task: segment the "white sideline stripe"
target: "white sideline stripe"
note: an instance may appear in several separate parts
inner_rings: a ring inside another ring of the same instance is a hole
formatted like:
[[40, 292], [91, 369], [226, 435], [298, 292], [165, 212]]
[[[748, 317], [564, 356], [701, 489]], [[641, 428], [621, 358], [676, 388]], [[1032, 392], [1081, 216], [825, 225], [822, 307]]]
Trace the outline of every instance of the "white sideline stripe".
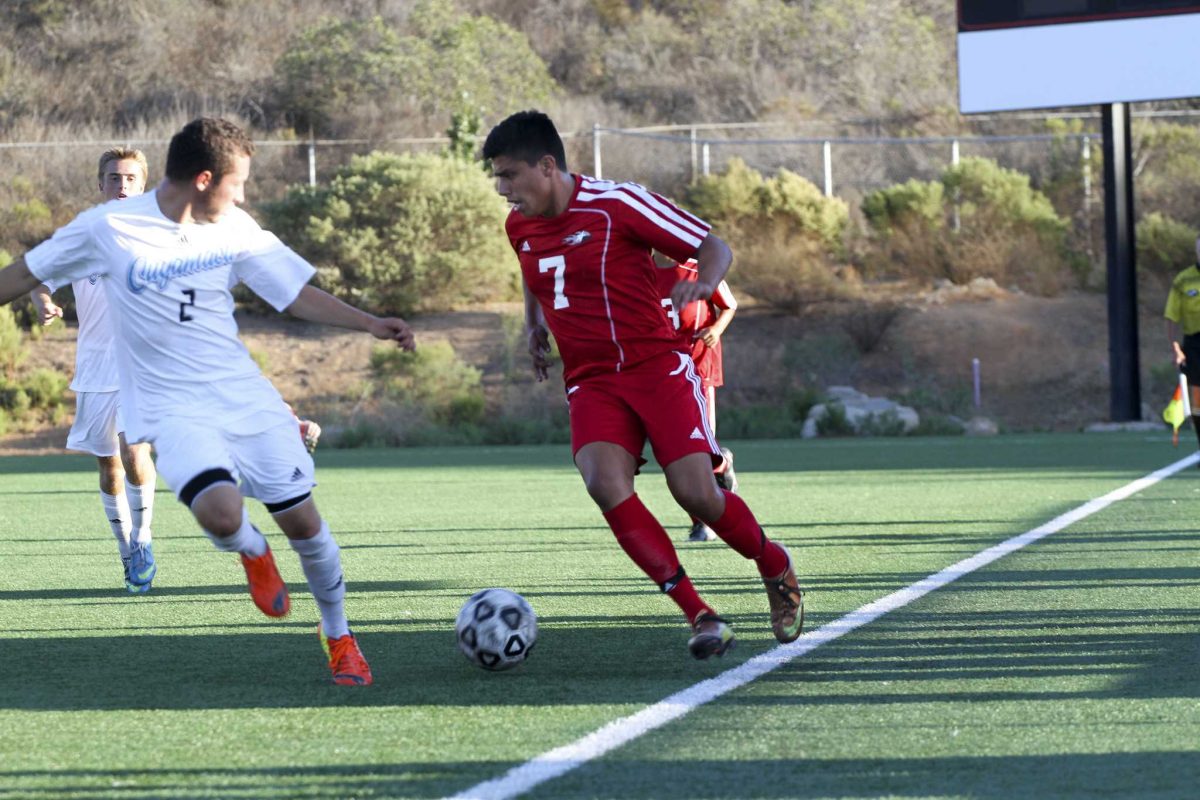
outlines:
[[778, 646], [710, 679], [702, 681], [632, 715], [615, 720], [570, 744], [548, 751], [515, 768], [498, 778], [480, 783], [452, 796], [449, 800], [509, 800], [570, 771], [782, 666], [787, 663], [870, 622], [1005, 556], [1060, 530], [1142, 490], [1200, 461], [1200, 452], [1185, 458], [1060, 515], [1046, 523], [960, 561], [909, 586], [885, 596], [803, 635], [791, 643]]

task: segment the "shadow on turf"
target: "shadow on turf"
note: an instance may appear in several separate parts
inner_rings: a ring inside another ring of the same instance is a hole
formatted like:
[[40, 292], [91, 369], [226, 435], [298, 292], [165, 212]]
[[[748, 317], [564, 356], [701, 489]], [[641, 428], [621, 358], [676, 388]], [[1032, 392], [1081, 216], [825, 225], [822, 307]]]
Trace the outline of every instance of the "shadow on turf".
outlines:
[[733, 704], [833, 705], [1136, 698], [1200, 698], [1200, 683], [1194, 679], [1195, 664], [1200, 663], [1200, 611], [1190, 608], [1163, 608], [1152, 610], [1077, 610], [947, 613], [908, 612], [881, 620], [759, 679], [764, 688], [774, 682], [807, 684], [807, 689], [780, 694], [769, 690], [728, 700]]
[[853, 759], [789, 757], [787, 746], [781, 746], [778, 760], [623, 759], [590, 764], [532, 792], [536, 796], [567, 798], [604, 796], [635, 800], [668, 797], [699, 797], [786, 800], [806, 800], [810, 798], [975, 798], [981, 800], [1012, 800], [1016, 798], [1090, 799], [1100, 797], [1190, 797], [1200, 771], [1194, 752], [1151, 752], [1072, 753], [1049, 755], [954, 756]]
[[[188, 623], [186, 633], [167, 635], [132, 632], [125, 636], [0, 638], [0, 651], [38, 669], [0, 671], [0, 709], [43, 710], [196, 709], [427, 705], [431, 706], [623, 704], [649, 704], [741, 662], [767, 647], [765, 618], [755, 635], [743, 638], [743, 646], [722, 659], [697, 662], [686, 653], [687, 628], [674, 615], [653, 617], [637, 616], [575, 617], [544, 622], [537, 645], [526, 663], [508, 672], [489, 673], [469, 663], [457, 649], [452, 619], [432, 631], [427, 621], [360, 619], [360, 641], [374, 673], [374, 687], [333, 687], [315, 631], [316, 620], [271, 622], [263, 618], [256, 626], [218, 633], [199, 633]], [[136, 663], [136, 680], [131, 680], [131, 663]]]
[[[1089, 799], [1120, 793], [1122, 788], [1139, 797], [1187, 797], [1200, 776], [1195, 753], [1151, 751], [1046, 755], [962, 756], [856, 759], [795, 758], [782, 751], [778, 760], [646, 759], [617, 758], [591, 764], [534, 788], [533, 796], [563, 798], [619, 797], [631, 800], [683, 797], [801, 800], [812, 798], [967, 797], [991, 800], [1044, 797]], [[231, 769], [94, 770], [6, 770], [1, 774], [18, 789], [28, 788], [32, 796], [49, 796], [46, 788], [78, 798], [111, 797], [114, 791], [127, 800], [147, 800], [164, 796], [185, 800], [223, 796], [250, 797], [443, 797], [504, 774], [518, 764], [492, 761], [445, 761]]]

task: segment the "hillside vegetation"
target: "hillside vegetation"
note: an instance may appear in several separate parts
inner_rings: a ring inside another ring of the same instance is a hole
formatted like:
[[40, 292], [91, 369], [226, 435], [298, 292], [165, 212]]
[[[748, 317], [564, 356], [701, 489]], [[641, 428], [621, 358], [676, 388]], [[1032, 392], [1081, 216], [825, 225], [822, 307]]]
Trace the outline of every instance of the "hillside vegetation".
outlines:
[[[687, 163], [687, 139], [638, 139], [606, 134], [605, 177], [639, 181], [689, 206], [711, 221], [736, 251], [733, 290], [751, 302], [794, 317], [834, 304], [856, 319], [855, 348], [867, 355], [895, 320], [895, 286], [914, 292], [989, 278], [1004, 290], [1045, 296], [1103, 288], [1102, 167], [1098, 137], [1085, 158], [1080, 136], [1097, 133], [1094, 119], [963, 118], [956, 111], [954, 3], [949, 0], [348, 0], [7, 0], [0, 22], [0, 140], [27, 144], [0, 151], [0, 264], [33, 245], [94, 200], [95, 157], [108, 143], [136, 142], [147, 151], [157, 181], [169, 136], [196, 114], [232, 116], [269, 144], [257, 153], [248, 207], [317, 266], [323, 287], [372, 309], [424, 314], [517, 298], [516, 272], [500, 224], [504, 209], [475, 153], [479, 135], [514, 109], [547, 109], [568, 136], [568, 164], [579, 172], [593, 169], [592, 129], [683, 123], [756, 123], [746, 136], [777, 137], [772, 144], [719, 148], [710, 174], [698, 176]], [[1200, 133], [1187, 116], [1135, 122], [1140, 270], [1154, 305], [1174, 271], [1190, 262], [1200, 220]], [[1054, 134], [1050, 140], [1018, 145], [979, 143], [955, 165], [942, 150], [891, 142], [841, 153], [834, 197], [826, 196], [810, 152], [778, 144], [789, 136], [929, 137], [1013, 132]], [[378, 398], [399, 398], [395, 374], [429, 365], [380, 362]], [[775, 405], [818, 396], [825, 378], [812, 374], [805, 385], [789, 385]], [[317, 186], [307, 186], [310, 140], [321, 141]], [[0, 396], [0, 411], [26, 414], [15, 389]], [[400, 143], [424, 136], [450, 144]], [[452, 365], [453, 352], [431, 355]], [[1188, 102], [1154, 106], [1187, 110]]]

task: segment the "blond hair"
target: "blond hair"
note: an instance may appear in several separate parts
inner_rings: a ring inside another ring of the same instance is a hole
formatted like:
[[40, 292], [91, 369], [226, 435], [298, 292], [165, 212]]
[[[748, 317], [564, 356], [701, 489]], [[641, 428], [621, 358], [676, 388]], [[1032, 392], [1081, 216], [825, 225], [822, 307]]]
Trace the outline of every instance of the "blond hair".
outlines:
[[141, 169], [144, 183], [148, 178], [148, 164], [145, 154], [137, 148], [115, 147], [107, 150], [100, 156], [98, 166], [98, 180], [103, 182], [106, 165], [114, 161], [129, 160], [135, 161]]

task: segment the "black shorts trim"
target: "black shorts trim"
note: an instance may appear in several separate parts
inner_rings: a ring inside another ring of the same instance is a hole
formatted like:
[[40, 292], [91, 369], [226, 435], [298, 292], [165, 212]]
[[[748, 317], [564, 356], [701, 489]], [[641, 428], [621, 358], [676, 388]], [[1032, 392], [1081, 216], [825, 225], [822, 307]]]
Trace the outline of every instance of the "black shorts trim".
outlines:
[[179, 498], [182, 503], [190, 507], [197, 496], [205, 490], [218, 483], [229, 483], [235, 486], [237, 482], [229, 471], [223, 468], [214, 468], [202, 472], [188, 481], [179, 494]]
[[269, 513], [276, 514], [297, 506], [311, 497], [311, 490], [300, 495], [287, 500], [275, 503], [263, 503]]

